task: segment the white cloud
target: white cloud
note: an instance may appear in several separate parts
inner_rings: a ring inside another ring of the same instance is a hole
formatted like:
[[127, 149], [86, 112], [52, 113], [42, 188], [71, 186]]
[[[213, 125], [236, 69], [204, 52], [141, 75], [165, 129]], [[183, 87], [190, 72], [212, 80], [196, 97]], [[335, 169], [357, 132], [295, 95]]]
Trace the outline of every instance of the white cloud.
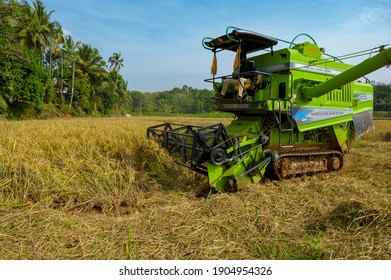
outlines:
[[373, 27], [380, 26], [384, 24], [389, 24], [391, 20], [391, 7], [386, 8], [376, 7], [369, 8], [365, 6], [362, 11], [357, 16], [342, 23], [341, 26], [344, 30], [349, 31], [355, 31], [364, 30], [368, 28]]

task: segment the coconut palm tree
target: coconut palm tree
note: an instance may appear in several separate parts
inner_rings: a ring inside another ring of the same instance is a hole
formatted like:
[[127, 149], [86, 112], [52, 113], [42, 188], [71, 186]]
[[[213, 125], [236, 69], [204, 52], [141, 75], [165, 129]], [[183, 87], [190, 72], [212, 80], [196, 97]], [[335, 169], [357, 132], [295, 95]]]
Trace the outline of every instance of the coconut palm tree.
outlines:
[[53, 70], [52, 72], [53, 64], [53, 57], [58, 59], [61, 57], [62, 53], [61, 45], [64, 41], [64, 37], [62, 27], [59, 23], [55, 21], [53, 27], [53, 29], [51, 29], [51, 33], [49, 38], [48, 39], [48, 43], [46, 63], [47, 61], [49, 65], [49, 73], [51, 78], [52, 78]]
[[118, 80], [118, 73], [121, 67], [123, 67], [123, 58], [121, 58], [121, 53], [113, 53], [113, 54], [109, 59], [108, 61], [110, 64], [109, 70], [112, 70], [116, 72], [116, 77], [114, 89], [114, 94], [116, 91]]
[[68, 66], [70, 62], [72, 68], [71, 89], [71, 96], [69, 104], [69, 108], [70, 107], [72, 106], [74, 91], [75, 68], [75, 64], [77, 57], [77, 48], [79, 44], [80, 46], [80, 42], [75, 42], [72, 37], [71, 35], [67, 35], [64, 37], [64, 41], [62, 47], [63, 59], [61, 67], [61, 94], [62, 96], [63, 88], [63, 76], [62, 78], [63, 69], [62, 69], [64, 62], [65, 62]]
[[101, 85], [104, 79], [108, 78], [108, 74], [105, 68], [106, 63], [100, 55], [97, 49], [90, 46], [90, 45], [82, 43], [77, 46], [78, 50], [77, 67], [80, 71], [83, 78], [84, 77], [90, 86], [90, 88], [94, 102], [95, 112], [97, 109], [97, 100], [95, 93], [96, 93], [95, 88], [100, 85]]
[[53, 31], [56, 27], [60, 25], [58, 22], [50, 20], [51, 15], [54, 11], [47, 13], [44, 5], [41, 0], [36, 0], [31, 7], [27, 1], [23, 1], [24, 8], [25, 12], [25, 16], [18, 34], [22, 44], [26, 45], [31, 48], [36, 52], [40, 54], [42, 65], [43, 59], [43, 55], [46, 48], [50, 45], [50, 41], [52, 37]]
[[92, 48], [91, 46], [87, 44], [82, 43], [77, 46], [78, 62], [77, 60], [78, 67], [84, 75], [89, 77], [90, 82], [97, 79], [102, 75], [108, 74], [104, 68], [106, 64], [99, 52], [96, 48]]

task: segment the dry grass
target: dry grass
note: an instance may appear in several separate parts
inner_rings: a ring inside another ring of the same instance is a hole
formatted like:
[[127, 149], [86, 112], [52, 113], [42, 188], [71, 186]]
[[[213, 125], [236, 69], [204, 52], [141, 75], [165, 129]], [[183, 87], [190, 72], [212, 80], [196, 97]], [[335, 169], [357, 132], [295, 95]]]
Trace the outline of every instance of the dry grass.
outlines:
[[[391, 121], [383, 120], [376, 121], [376, 132], [359, 140], [346, 158], [343, 170], [336, 173], [297, 178], [289, 181], [265, 181], [234, 194], [219, 194], [197, 199], [193, 190], [207, 183], [205, 179], [173, 163], [169, 156], [154, 144], [145, 139], [146, 127], [165, 121], [180, 121], [174, 118], [146, 118], [136, 117], [127, 119], [73, 119], [13, 122], [0, 122], [0, 255], [2, 259], [391, 259], [391, 144], [389, 140]], [[226, 120], [187, 118], [179, 122], [186, 123], [209, 124]]]

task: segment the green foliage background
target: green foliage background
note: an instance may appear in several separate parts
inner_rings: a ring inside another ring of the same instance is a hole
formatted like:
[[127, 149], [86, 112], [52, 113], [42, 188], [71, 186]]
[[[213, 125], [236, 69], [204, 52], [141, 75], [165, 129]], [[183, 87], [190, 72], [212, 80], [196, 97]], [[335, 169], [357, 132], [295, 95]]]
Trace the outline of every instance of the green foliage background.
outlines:
[[120, 53], [115, 53], [109, 58], [108, 62], [104, 61], [98, 50], [91, 45], [81, 42], [75, 42], [70, 35], [64, 35], [61, 24], [50, 19], [53, 12], [46, 11], [43, 2], [38, 0], [30, 4], [26, 1], [1, 0], [0, 8], [0, 113], [10, 118], [25, 118], [50, 117], [68, 115], [122, 115], [135, 113], [142, 114], [162, 113], [166, 114], [177, 113], [206, 113], [214, 111], [213, 92], [209, 90], [200, 90], [185, 86], [168, 91], [151, 93], [143, 93], [128, 90], [128, 85], [119, 72], [120, 68], [124, 66]]

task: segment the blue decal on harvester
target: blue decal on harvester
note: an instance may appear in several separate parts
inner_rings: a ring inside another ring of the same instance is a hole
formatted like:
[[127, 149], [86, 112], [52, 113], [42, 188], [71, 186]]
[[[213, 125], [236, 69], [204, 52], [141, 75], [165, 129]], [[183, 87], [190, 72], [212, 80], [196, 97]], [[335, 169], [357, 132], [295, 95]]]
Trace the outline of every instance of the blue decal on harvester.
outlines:
[[310, 108], [302, 107], [297, 110], [293, 116], [296, 121], [297, 125], [315, 122], [325, 120], [339, 117], [347, 115], [350, 115], [354, 112], [350, 109], [346, 109], [326, 108]]

